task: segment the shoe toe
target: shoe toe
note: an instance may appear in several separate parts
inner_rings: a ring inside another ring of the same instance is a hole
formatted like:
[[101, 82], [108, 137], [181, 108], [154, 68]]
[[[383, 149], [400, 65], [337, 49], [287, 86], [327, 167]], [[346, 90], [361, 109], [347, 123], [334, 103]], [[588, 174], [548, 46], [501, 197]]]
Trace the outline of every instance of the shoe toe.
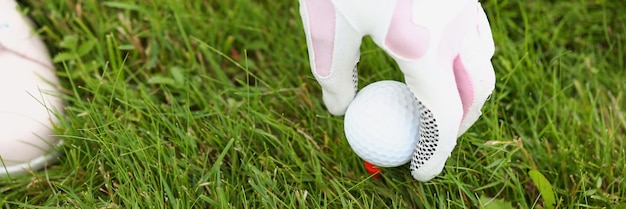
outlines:
[[11, 0], [0, 0], [0, 175], [21, 173], [28, 169], [39, 169], [55, 158], [52, 152], [54, 145], [60, 143], [51, 126], [57, 121], [56, 114], [62, 111], [62, 101], [59, 97], [57, 87], [59, 83], [45, 46], [41, 40], [32, 31], [29, 21], [15, 10], [15, 2]]

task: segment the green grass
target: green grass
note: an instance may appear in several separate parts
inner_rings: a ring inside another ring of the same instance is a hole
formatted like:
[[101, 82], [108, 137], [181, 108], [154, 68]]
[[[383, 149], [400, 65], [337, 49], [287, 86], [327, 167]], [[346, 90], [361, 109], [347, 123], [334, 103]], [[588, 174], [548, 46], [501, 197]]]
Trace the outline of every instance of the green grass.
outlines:
[[[483, 109], [484, 115], [459, 141], [442, 175], [425, 184], [413, 180], [407, 167], [384, 169], [382, 181], [370, 178], [344, 138], [342, 119], [326, 112], [321, 100], [321, 92], [309, 70], [305, 41], [296, 1], [261, 0], [213, 1], [191, 0], [121, 1], [30, 1], [27, 12], [40, 26], [39, 31], [50, 48], [63, 83], [67, 107], [57, 132], [65, 141], [59, 163], [44, 171], [0, 180], [0, 207], [127, 208], [482, 208], [486, 200], [519, 208], [547, 208], [527, 171], [537, 169], [553, 186], [558, 208], [626, 208], [626, 105], [625, 93], [626, 64], [626, 8], [618, 1], [486, 1], [483, 5], [490, 19], [497, 50], [493, 60], [498, 80], [496, 90]], [[360, 87], [384, 78], [401, 80], [402, 76], [393, 61], [369, 40], [365, 38], [360, 66]]]

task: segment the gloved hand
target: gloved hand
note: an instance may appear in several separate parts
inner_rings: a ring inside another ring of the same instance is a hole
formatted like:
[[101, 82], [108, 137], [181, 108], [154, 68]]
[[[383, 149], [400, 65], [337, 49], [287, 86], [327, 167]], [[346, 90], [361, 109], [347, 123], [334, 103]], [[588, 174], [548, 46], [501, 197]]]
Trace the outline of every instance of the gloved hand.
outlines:
[[405, 77], [405, 82], [420, 102], [420, 137], [411, 162], [411, 175], [419, 181], [428, 181], [440, 173], [456, 144], [457, 137], [464, 133], [477, 119], [481, 114], [480, 109], [495, 87], [494, 71], [490, 60], [495, 50], [488, 20], [480, 4], [475, 0], [363, 0], [356, 1], [346, 0], [299, 0], [301, 16], [304, 24], [312, 73], [321, 86], [324, 103], [332, 115], [343, 115], [357, 92], [357, 79], [356, 65], [359, 60], [361, 40], [363, 36], [367, 35], [396, 61]]

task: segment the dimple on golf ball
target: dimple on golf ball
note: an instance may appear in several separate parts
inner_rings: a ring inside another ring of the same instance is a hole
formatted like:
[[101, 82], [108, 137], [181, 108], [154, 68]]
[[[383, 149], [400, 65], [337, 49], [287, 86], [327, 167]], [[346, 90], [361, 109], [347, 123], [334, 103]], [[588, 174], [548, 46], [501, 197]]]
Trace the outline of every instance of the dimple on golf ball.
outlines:
[[395, 81], [380, 81], [371, 84], [363, 88], [356, 96], [347, 109], [344, 119], [344, 131], [347, 139], [354, 152], [363, 160], [379, 167], [396, 167], [407, 163], [411, 158], [419, 138], [419, 111], [418, 102], [406, 84]]

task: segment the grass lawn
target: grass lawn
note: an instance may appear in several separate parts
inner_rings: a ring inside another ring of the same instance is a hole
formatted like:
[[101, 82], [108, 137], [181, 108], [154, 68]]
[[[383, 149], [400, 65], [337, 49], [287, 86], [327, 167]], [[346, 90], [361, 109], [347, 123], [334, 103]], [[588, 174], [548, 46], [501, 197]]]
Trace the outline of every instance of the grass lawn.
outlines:
[[[480, 119], [459, 141], [442, 174], [426, 184], [413, 180], [407, 166], [384, 169], [382, 180], [372, 179], [349, 146], [343, 132], [343, 118], [329, 115], [322, 104], [321, 91], [309, 70], [305, 39], [296, 1], [250, 0], [209, 1], [197, 0], [120, 0], [114, 1], [69, 0], [65, 1], [29, 1], [25, 11], [40, 25], [39, 31], [51, 50], [68, 104], [57, 130], [65, 142], [59, 162], [45, 171], [0, 180], [0, 208], [56, 207], [69, 208], [507, 208], [550, 208], [552, 199], [559, 208], [626, 208], [626, 81], [626, 5], [618, 1], [502, 1], [486, 0], [483, 4], [490, 20], [497, 48], [493, 61], [497, 77], [497, 86]], [[382, 79], [402, 80], [402, 75], [389, 57], [366, 37], [359, 66], [360, 87]]]

